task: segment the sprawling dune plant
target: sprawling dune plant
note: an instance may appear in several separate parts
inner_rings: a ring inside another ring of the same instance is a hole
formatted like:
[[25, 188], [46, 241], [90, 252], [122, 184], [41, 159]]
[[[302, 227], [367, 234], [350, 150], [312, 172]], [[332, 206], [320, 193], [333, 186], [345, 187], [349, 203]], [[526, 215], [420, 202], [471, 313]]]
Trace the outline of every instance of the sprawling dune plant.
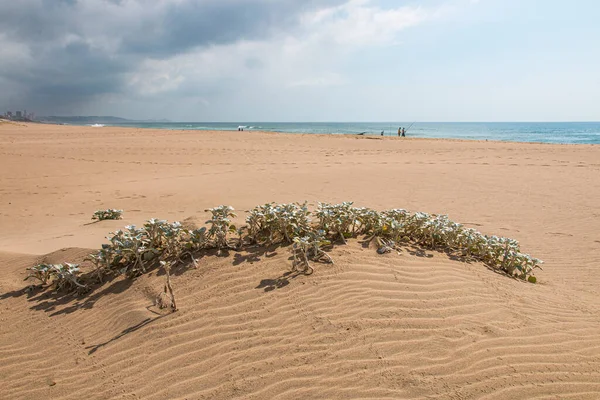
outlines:
[[32, 278], [40, 280], [42, 285], [49, 285], [55, 290], [65, 290], [69, 291], [78, 290], [85, 290], [86, 286], [78, 281], [78, 278], [81, 272], [77, 264], [63, 263], [65, 264], [40, 264], [30, 268], [28, 268], [30, 274], [24, 279], [26, 280]]
[[95, 253], [88, 255], [87, 260], [92, 262], [95, 267], [92, 275], [99, 283], [103, 283], [103, 277], [110, 273], [113, 263], [113, 259], [115, 256], [115, 254], [113, 246], [106, 244], [102, 244], [102, 248]]
[[38, 279], [42, 285], [46, 285], [53, 276], [52, 272], [54, 268], [54, 265], [48, 264], [39, 264], [32, 267], [28, 268], [29, 274], [25, 279], [26, 280], [33, 278], [34, 279]]
[[118, 220], [122, 218], [122, 216], [123, 210], [112, 209], [108, 209], [106, 210], [99, 210], [94, 213], [92, 217], [92, 220], [96, 220], [100, 221], [105, 220]]
[[[194, 259], [192, 253], [213, 248], [220, 250], [228, 248], [240, 249], [244, 243], [254, 243], [260, 245], [270, 245], [276, 243], [291, 243], [296, 265], [303, 264], [306, 271], [312, 271], [309, 261], [331, 261], [330, 257], [320, 247], [339, 239], [345, 243], [347, 238], [363, 234], [368, 242], [374, 242], [380, 254], [400, 249], [402, 243], [412, 243], [424, 248], [445, 251], [466, 260], [481, 261], [493, 268], [523, 279], [529, 279], [535, 268], [540, 268], [542, 261], [522, 253], [518, 242], [512, 239], [494, 236], [488, 236], [450, 220], [448, 216], [419, 212], [411, 213], [403, 209], [392, 209], [383, 211], [354, 207], [352, 201], [339, 204], [319, 203], [315, 212], [311, 213], [306, 203], [275, 204], [269, 203], [258, 206], [247, 212], [246, 225], [238, 230], [230, 220], [236, 216], [232, 207], [224, 205], [207, 210], [213, 215], [207, 223], [210, 227], [193, 230], [183, 229], [179, 223], [170, 224], [162, 220], [149, 220], [141, 231], [131, 226], [125, 231], [117, 231], [111, 239], [112, 248], [103, 248], [97, 257], [103, 270], [110, 269], [110, 265], [120, 265], [124, 268], [123, 272], [135, 275], [145, 272], [145, 261], [156, 258], [180, 261], [187, 253]], [[229, 235], [237, 235], [237, 246], [231, 246]], [[311, 223], [311, 216], [316, 217], [316, 223]]]
[[327, 239], [323, 230], [310, 231], [306, 236], [300, 237], [295, 237], [293, 240], [292, 250], [294, 259], [293, 266], [293, 270], [300, 270], [299, 267], [303, 267], [301, 271], [307, 274], [312, 274], [314, 270], [309, 261], [311, 260], [321, 262], [333, 263], [332, 258], [321, 248], [324, 246], [330, 245], [331, 241]]
[[185, 248], [189, 251], [199, 251], [207, 247], [208, 242], [207, 235], [207, 229], [204, 227], [200, 227], [202, 228], [191, 230], [187, 230], [187, 236], [188, 240], [184, 242]]
[[113, 266], [117, 267], [119, 273], [132, 277], [146, 273], [145, 262], [153, 258], [156, 253], [155, 249], [151, 246], [146, 229], [139, 229], [134, 225], [127, 225], [124, 230], [115, 231], [109, 239], [112, 245], [115, 255], [113, 262]]
[[306, 202], [302, 204], [298, 203], [282, 204], [269, 203], [256, 207], [248, 212], [246, 220], [249, 238], [253, 243], [268, 245], [281, 242], [292, 243], [294, 238], [305, 234], [311, 231], [311, 226], [310, 213]]
[[252, 242], [259, 244], [269, 244], [273, 242], [275, 233], [277, 230], [277, 222], [274, 210], [274, 203], [268, 203], [263, 205], [257, 206], [254, 209], [247, 211], [248, 216], [246, 217], [246, 221], [248, 229], [248, 235]]
[[283, 204], [275, 206], [275, 214], [279, 233], [284, 239], [285, 243], [292, 243], [294, 238], [311, 231], [311, 221], [309, 217], [310, 213], [306, 203], [302, 204], [296, 203], [292, 203], [288, 204]]
[[206, 223], [210, 225], [210, 226], [207, 232], [207, 238], [209, 243], [220, 251], [230, 247], [227, 240], [227, 233], [237, 233], [237, 228], [232, 224], [231, 219], [237, 216], [234, 212], [235, 211], [233, 207], [225, 205], [222, 205], [217, 207], [205, 210], [211, 212], [212, 216]]
[[[226, 249], [241, 250], [245, 244], [264, 246], [281, 243], [290, 244], [293, 255], [293, 269], [310, 275], [314, 270], [311, 262], [334, 262], [322, 248], [336, 241], [346, 242], [347, 238], [363, 235], [367, 244], [375, 243], [378, 254], [401, 251], [403, 245], [410, 244], [426, 249], [443, 251], [465, 260], [479, 261], [508, 275], [535, 282], [534, 270], [541, 267], [542, 261], [521, 252], [519, 243], [513, 239], [486, 235], [452, 221], [447, 216], [419, 212], [411, 213], [402, 209], [379, 211], [368, 208], [355, 208], [350, 201], [339, 204], [319, 203], [314, 213], [309, 210], [306, 203], [275, 204], [269, 202], [247, 212], [246, 225], [238, 228], [231, 222], [236, 216], [232, 207], [225, 205], [206, 210], [212, 214], [205, 227], [186, 229], [178, 222], [170, 223], [164, 220], [150, 219], [140, 228], [130, 225], [108, 236], [109, 243], [87, 258], [95, 267], [90, 273], [82, 275], [76, 264], [37, 265], [29, 269], [28, 279], [34, 278], [57, 289], [82, 289], [86, 287], [82, 282], [86, 279], [102, 283], [104, 277], [124, 274], [129, 277], [135, 277], [160, 266], [169, 271], [188, 257], [197, 267], [196, 256], [210, 249], [217, 249], [219, 253]], [[170, 277], [164, 295], [171, 298]]]
[[335, 237], [339, 237], [344, 244], [346, 244], [346, 238], [354, 235], [356, 226], [358, 221], [358, 210], [352, 207], [353, 202], [345, 202], [341, 204], [318, 203], [318, 207], [315, 214], [319, 220], [318, 228], [327, 234], [332, 233]]

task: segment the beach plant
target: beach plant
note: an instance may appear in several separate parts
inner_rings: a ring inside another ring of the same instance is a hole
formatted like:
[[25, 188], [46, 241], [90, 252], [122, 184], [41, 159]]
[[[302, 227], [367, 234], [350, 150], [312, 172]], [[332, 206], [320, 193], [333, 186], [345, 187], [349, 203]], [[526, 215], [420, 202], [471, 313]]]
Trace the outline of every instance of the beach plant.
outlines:
[[394, 236], [394, 239], [399, 241], [402, 237], [406, 236], [407, 232], [406, 230], [408, 225], [409, 225], [412, 217], [410, 213], [403, 209], [393, 209], [389, 210], [381, 211], [381, 217], [383, 224], [383, 234]]
[[217, 207], [205, 210], [211, 212], [212, 216], [206, 223], [210, 225], [207, 234], [208, 243], [214, 248], [218, 249], [219, 253], [224, 249], [230, 248], [227, 241], [227, 233], [234, 233], [237, 231], [236, 226], [232, 224], [231, 219], [237, 216], [234, 212], [234, 208], [226, 205], [222, 205]]
[[[208, 209], [212, 217], [205, 223], [209, 226], [186, 230], [180, 223], [151, 218], [141, 228], [131, 225], [111, 233], [107, 238], [109, 242], [87, 257], [94, 269], [83, 276], [77, 264], [39, 264], [27, 269], [29, 273], [25, 279], [38, 279], [43, 286], [52, 287], [56, 290], [85, 290], [90, 278], [101, 284], [106, 276], [123, 274], [131, 278], [147, 273], [151, 269], [162, 265], [167, 276], [163, 300], [176, 308], [170, 280], [170, 270], [188, 256], [197, 268], [196, 255], [215, 248], [219, 255], [223, 249], [241, 250], [247, 245], [268, 246], [281, 243], [290, 244], [293, 257], [292, 269], [307, 274], [315, 272], [311, 262], [333, 263], [332, 257], [322, 249], [336, 241], [346, 242], [348, 238], [364, 235], [364, 243], [375, 243], [379, 254], [401, 251], [403, 244], [411, 244], [426, 249], [442, 251], [465, 261], [479, 261], [510, 276], [536, 283], [535, 270], [541, 268], [543, 262], [521, 251], [518, 241], [506, 237], [489, 236], [450, 220], [447, 215], [418, 212], [411, 213], [403, 209], [393, 209], [381, 211], [363, 207], [354, 207], [352, 201], [339, 204], [318, 203], [316, 210], [311, 213], [306, 202], [282, 204], [269, 203], [258, 206], [247, 212], [246, 225], [237, 228], [232, 222], [236, 215], [232, 207], [224, 205]], [[314, 224], [310, 218], [316, 216]]]
[[46, 285], [52, 277], [52, 273], [53, 265], [49, 264], [39, 264], [32, 267], [26, 268], [29, 272], [29, 276], [26, 276], [24, 280], [34, 279], [38, 279], [42, 285]]
[[237, 241], [237, 245], [235, 246], [235, 250], [241, 250], [246, 242], [245, 237], [245, 235], [248, 230], [248, 229], [247, 225], [243, 225], [236, 229], [235, 233], [238, 237], [234, 239]]
[[163, 246], [158, 248], [161, 250], [161, 257], [166, 259], [171, 258], [176, 260], [180, 260], [185, 250], [184, 242], [187, 240], [187, 230], [183, 229], [181, 222], [176, 221], [170, 224], [166, 224], [162, 226], [162, 234], [164, 239]]
[[275, 216], [277, 232], [282, 238], [283, 241], [287, 243], [293, 243], [294, 238], [305, 234], [311, 231], [310, 211], [308, 209], [306, 202], [302, 204], [296, 203], [282, 204], [275, 206], [274, 210]]
[[407, 217], [407, 211], [400, 209], [394, 209], [380, 212], [369, 209], [358, 209], [357, 214], [357, 219], [361, 221], [361, 233], [366, 235], [365, 243], [375, 243], [377, 247], [377, 253], [382, 254], [388, 253], [394, 250], [399, 250], [396, 243], [404, 240], [406, 234], [405, 229]]
[[112, 209], [108, 209], [106, 210], [99, 210], [94, 213], [92, 217], [92, 220], [96, 220], [100, 221], [105, 220], [117, 220], [122, 219], [122, 216], [123, 210]]
[[149, 252], [145, 253], [146, 259], [151, 259], [158, 255], [162, 259], [171, 259], [175, 262], [181, 262], [184, 256], [189, 255], [195, 261], [192, 252], [202, 249], [206, 243], [206, 228], [202, 228], [194, 230], [186, 229], [177, 221], [169, 223], [165, 220], [159, 220], [154, 218], [149, 220], [144, 224], [144, 228], [149, 246]]
[[152, 260], [159, 250], [152, 247], [145, 229], [139, 229], [134, 225], [127, 225], [124, 230], [115, 231], [109, 239], [112, 245], [115, 255], [113, 262], [113, 266], [117, 267], [118, 273], [133, 277], [146, 273], [145, 260]]
[[249, 238], [252, 242], [260, 245], [272, 243], [274, 234], [276, 231], [276, 225], [277, 223], [274, 210], [274, 203], [268, 203], [263, 205], [257, 206], [247, 212], [246, 222], [248, 229], [248, 234]]
[[354, 235], [354, 231], [357, 224], [357, 214], [356, 210], [353, 206], [352, 208], [353, 202], [344, 202], [340, 204], [319, 203], [316, 211], [316, 215], [319, 220], [318, 228], [327, 234], [332, 233], [337, 237], [339, 237], [344, 244], [346, 244], [346, 238]]
[[55, 287], [55, 290], [86, 290], [88, 286], [82, 284], [78, 281], [78, 277], [81, 273], [80, 269], [78, 264], [65, 263], [63, 264], [54, 264], [54, 279], [53, 283]]
[[297, 203], [281, 204], [269, 203], [256, 207], [248, 212], [246, 220], [248, 231], [248, 236], [252, 242], [262, 245], [269, 245], [281, 242], [292, 243], [294, 237], [303, 235], [311, 230], [310, 212], [306, 202], [301, 204]]
[[162, 248], [164, 244], [165, 240], [164, 233], [169, 230], [169, 226], [168, 221], [152, 218], [144, 223], [144, 228], [149, 243], [151, 247], [156, 248]]
[[164, 285], [163, 291], [157, 296], [156, 303], [157, 306], [162, 309], [166, 308], [170, 308], [172, 312], [177, 311], [177, 307], [173, 289], [172, 287], [170, 278], [171, 264], [169, 261], [160, 261], [160, 264], [163, 268], [165, 272], [166, 277], [166, 281]]
[[81, 272], [78, 264], [65, 263], [63, 264], [40, 264], [27, 269], [31, 272], [25, 279], [34, 278], [40, 280], [43, 286], [49, 284], [55, 291], [64, 290], [72, 291], [75, 290], [86, 290], [87, 286], [79, 282], [78, 278]]
[[168, 223], [166, 220], [149, 219], [140, 230], [133, 225], [126, 226], [124, 230], [117, 230], [108, 237], [110, 244], [103, 244], [101, 249], [86, 258], [95, 266], [92, 274], [98, 282], [102, 282], [104, 276], [111, 274], [124, 274], [130, 277], [134, 277], [146, 273], [149, 266], [155, 266], [161, 260], [169, 260], [173, 266], [182, 260], [187, 254], [196, 266], [196, 262], [193, 253], [204, 249], [207, 243], [205, 227], [193, 230], [184, 229], [179, 222]]
[[110, 274], [113, 261], [115, 254], [112, 246], [107, 244], [102, 244], [101, 249], [96, 252], [89, 255], [85, 260], [91, 261], [95, 268], [92, 274], [99, 283], [103, 283], [103, 278], [108, 274]]
[[203, 249], [207, 246], [208, 241], [207, 236], [207, 230], [205, 226], [200, 228], [191, 230], [187, 230], [186, 235], [187, 233], [187, 239], [184, 243], [185, 248], [189, 251], [199, 251]]
[[302, 272], [308, 275], [313, 273], [314, 269], [310, 263], [310, 260], [321, 262], [327, 262], [333, 264], [333, 259], [321, 248], [324, 246], [330, 245], [331, 241], [327, 239], [323, 230], [309, 232], [306, 236], [300, 237], [295, 237], [293, 240], [292, 250], [293, 256], [293, 270]]
[[368, 208], [362, 207], [360, 208], [354, 208], [354, 212], [356, 217], [357, 224], [355, 230], [356, 234], [367, 234], [376, 230], [380, 225], [380, 221], [381, 217], [380, 213], [375, 210]]

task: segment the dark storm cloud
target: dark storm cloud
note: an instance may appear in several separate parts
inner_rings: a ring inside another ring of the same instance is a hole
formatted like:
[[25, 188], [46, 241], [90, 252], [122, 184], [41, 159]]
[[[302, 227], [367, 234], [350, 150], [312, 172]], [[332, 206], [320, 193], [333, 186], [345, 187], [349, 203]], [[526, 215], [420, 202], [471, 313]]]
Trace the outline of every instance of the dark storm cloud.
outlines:
[[[9, 98], [26, 104], [10, 104], [8, 95], [0, 93], [0, 106], [11, 107], [24, 106], [35, 107], [44, 112], [70, 105], [75, 106], [100, 95], [118, 93], [123, 90], [128, 73], [133, 72], [144, 59], [164, 59], [205, 46], [234, 43], [238, 41], [268, 38], [277, 34], [294, 30], [302, 12], [342, 3], [341, 0], [173, 0], [156, 1], [144, 0], [2, 0], [0, 16], [0, 41], [11, 44], [12, 53], [3, 52], [0, 45], [0, 78], [19, 90]], [[9, 62], [3, 57], [15, 57], [15, 50], [18, 54], [19, 63]]]
[[9, 79], [21, 83], [26, 90], [31, 107], [42, 107], [46, 104], [58, 107], [84, 101], [88, 98], [96, 95], [119, 92], [122, 82], [122, 76], [129, 68], [122, 58], [113, 59], [104, 53], [99, 53], [91, 49], [87, 43], [81, 42], [74, 42], [61, 47], [53, 47], [47, 50], [43, 49], [36, 55], [34, 61], [26, 68], [10, 71], [7, 75]]
[[204, 45], [229, 43], [243, 39], [253, 39], [263, 37], [275, 32], [278, 27], [286, 27], [294, 24], [297, 10], [290, 6], [289, 2], [277, 2], [236, 0], [227, 2], [219, 1], [189, 2], [181, 4], [173, 4], [167, 7], [163, 14], [152, 20], [145, 23], [124, 39], [122, 51], [162, 56], [186, 51], [191, 48]]

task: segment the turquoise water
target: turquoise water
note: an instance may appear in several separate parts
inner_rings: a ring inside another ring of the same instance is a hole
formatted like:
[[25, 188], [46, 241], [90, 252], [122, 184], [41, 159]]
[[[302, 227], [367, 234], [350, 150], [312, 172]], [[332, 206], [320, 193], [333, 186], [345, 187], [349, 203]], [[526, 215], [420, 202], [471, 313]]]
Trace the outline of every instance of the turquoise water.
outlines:
[[278, 132], [318, 134], [357, 134], [365, 131], [365, 135], [380, 135], [382, 130], [386, 136], [396, 136], [398, 127], [407, 127], [407, 137], [430, 138], [449, 138], [475, 140], [557, 143], [578, 144], [600, 144], [600, 122], [515, 123], [504, 122], [484, 123], [424, 123], [416, 122], [409, 128], [412, 122], [372, 123], [279, 123], [258, 122], [222, 123], [193, 122], [177, 123], [173, 122], [163, 123], [122, 123], [118, 126], [182, 130], [230, 130], [237, 131], [238, 126], [245, 126], [245, 131], [256, 130]]

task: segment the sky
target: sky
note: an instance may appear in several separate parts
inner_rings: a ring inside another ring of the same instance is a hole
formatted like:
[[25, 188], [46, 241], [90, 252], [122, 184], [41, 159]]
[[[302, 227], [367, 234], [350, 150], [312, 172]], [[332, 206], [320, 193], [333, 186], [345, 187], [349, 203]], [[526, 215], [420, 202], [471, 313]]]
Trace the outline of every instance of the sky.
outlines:
[[427, 0], [417, 1], [363, 0], [0, 0], [0, 111], [26, 109], [39, 115], [108, 115], [136, 119], [169, 119], [175, 121], [295, 121], [600, 121], [600, 2], [596, 0]]

